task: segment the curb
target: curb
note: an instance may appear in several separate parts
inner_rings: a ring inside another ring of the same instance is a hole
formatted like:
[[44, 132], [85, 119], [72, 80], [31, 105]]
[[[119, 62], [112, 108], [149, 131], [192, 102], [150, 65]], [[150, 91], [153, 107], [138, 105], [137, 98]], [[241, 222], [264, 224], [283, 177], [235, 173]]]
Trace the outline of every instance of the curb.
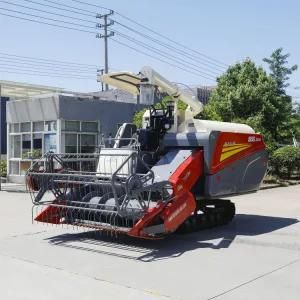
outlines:
[[282, 187], [286, 187], [298, 185], [300, 184], [300, 182], [296, 182], [298, 183], [281, 183], [275, 184], [265, 185], [261, 187], [260, 186], [260, 190], [272, 189], [275, 188]]

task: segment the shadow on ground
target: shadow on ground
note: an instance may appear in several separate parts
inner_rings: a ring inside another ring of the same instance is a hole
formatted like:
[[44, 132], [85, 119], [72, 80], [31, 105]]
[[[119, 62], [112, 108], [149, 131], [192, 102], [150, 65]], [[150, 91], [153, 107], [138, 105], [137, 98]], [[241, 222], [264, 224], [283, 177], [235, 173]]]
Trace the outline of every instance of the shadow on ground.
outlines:
[[96, 231], [91, 231], [58, 235], [47, 239], [51, 245], [64, 247], [101, 254], [113, 256], [145, 262], [149, 262], [164, 259], [168, 259], [178, 257], [186, 252], [201, 248], [221, 249], [229, 247], [237, 236], [256, 236], [272, 232], [297, 223], [298, 219], [242, 214], [237, 214], [233, 222], [225, 226], [204, 230], [189, 234], [174, 234], [162, 240], [148, 240], [134, 239], [127, 236], [120, 236], [116, 237], [105, 233], [100, 233]]

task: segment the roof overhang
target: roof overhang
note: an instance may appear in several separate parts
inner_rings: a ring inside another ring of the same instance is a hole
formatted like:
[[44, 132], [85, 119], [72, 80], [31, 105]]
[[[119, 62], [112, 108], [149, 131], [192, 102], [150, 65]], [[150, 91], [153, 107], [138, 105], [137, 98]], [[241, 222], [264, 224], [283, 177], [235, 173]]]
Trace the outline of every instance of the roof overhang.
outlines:
[[16, 82], [12, 81], [4, 81], [0, 80], [0, 96], [3, 97], [7, 97], [15, 100], [33, 97], [35, 96], [48, 94], [55, 93], [61, 93], [65, 92], [65, 90], [61, 88], [45, 86], [25, 83]]

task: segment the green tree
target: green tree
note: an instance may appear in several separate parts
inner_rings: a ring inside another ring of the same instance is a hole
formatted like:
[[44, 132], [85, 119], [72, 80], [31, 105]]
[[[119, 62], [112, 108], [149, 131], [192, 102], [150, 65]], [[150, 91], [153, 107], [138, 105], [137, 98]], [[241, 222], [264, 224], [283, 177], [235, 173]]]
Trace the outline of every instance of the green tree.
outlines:
[[0, 176], [2, 177], [6, 177], [7, 173], [7, 164], [6, 160], [1, 160], [0, 163]]
[[288, 79], [289, 81], [289, 75], [290, 75], [298, 68], [297, 64], [290, 67], [288, 65], [288, 59], [291, 55], [289, 53], [285, 54], [283, 54], [283, 48], [278, 48], [271, 54], [270, 58], [264, 58], [263, 61], [266, 62], [269, 66], [271, 72], [270, 74], [274, 79], [276, 83], [279, 95], [280, 94], [285, 94], [285, 88], [289, 86]]
[[[139, 128], [143, 127], [142, 126], [142, 119], [144, 114], [146, 110], [146, 108], [140, 111], [136, 112], [133, 117], [133, 123]], [[156, 104], [154, 108], [159, 109], [166, 108], [168, 102], [172, 100], [172, 97], [168, 96], [165, 96], [162, 100], [162, 101]], [[187, 105], [181, 101], [179, 100], [177, 105], [179, 110], [185, 110], [187, 107]]]
[[220, 120], [228, 122], [235, 122], [246, 123], [253, 127], [256, 131], [264, 134], [266, 140], [270, 142], [279, 140], [281, 130], [288, 121], [292, 111], [291, 97], [284, 95], [278, 95], [277, 84], [273, 77], [269, 76], [262, 67], [257, 67], [253, 61], [247, 59], [230, 67], [227, 71], [217, 79], [218, 86], [213, 92], [209, 103], [205, 108], [200, 117], [210, 119]]
[[299, 177], [300, 165], [300, 148], [298, 147], [290, 146], [286, 146], [278, 149], [274, 152], [271, 158], [271, 163], [274, 167], [277, 174], [277, 175], [281, 176], [285, 174], [287, 175], [288, 179], [290, 179], [293, 172], [295, 172]]

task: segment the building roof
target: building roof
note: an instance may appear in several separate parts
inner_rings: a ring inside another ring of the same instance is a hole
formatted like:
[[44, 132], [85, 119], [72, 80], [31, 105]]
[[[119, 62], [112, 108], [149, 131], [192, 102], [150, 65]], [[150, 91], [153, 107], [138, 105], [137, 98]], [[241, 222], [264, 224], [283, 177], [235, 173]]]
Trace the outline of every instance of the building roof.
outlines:
[[28, 98], [36, 96], [41, 95], [52, 93], [61, 93], [66, 92], [65, 90], [61, 88], [45, 86], [33, 84], [23, 83], [11, 81], [4, 81], [0, 80], [0, 95], [3, 97], [8, 97], [12, 99], [21, 99]]
[[7, 97], [13, 100], [23, 100], [35, 97], [47, 95], [52, 94], [57, 94], [68, 95], [86, 98], [92, 98], [101, 100], [116, 101], [128, 103], [136, 103], [136, 97], [122, 90], [114, 89], [108, 91], [87, 93], [83, 93], [71, 91], [62, 88], [46, 86], [41, 85], [10, 81], [0, 80], [0, 97]]

